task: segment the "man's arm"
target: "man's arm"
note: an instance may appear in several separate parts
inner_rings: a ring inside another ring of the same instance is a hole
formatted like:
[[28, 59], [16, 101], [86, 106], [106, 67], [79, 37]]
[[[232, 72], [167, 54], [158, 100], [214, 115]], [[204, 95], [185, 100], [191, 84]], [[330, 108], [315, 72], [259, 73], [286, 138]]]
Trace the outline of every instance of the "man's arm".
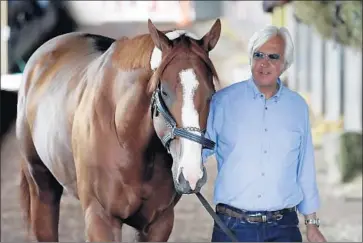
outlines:
[[202, 163], [205, 163], [208, 157], [214, 154], [216, 150], [217, 142], [217, 135], [216, 126], [218, 123], [218, 117], [216, 113], [217, 107], [216, 108], [217, 104], [215, 97], [214, 95], [210, 103], [210, 108], [208, 116], [205, 137], [215, 142], [216, 143], [215, 148], [216, 149], [212, 150], [205, 148], [202, 151]]
[[314, 148], [312, 140], [311, 129], [308, 107], [306, 103], [305, 110], [305, 125], [304, 134], [300, 148], [298, 179], [300, 185], [304, 196], [303, 200], [297, 207], [300, 213], [302, 213], [305, 217], [305, 219], [311, 219], [316, 218], [316, 212], [320, 206], [320, 202], [319, 193], [317, 186], [316, 177], [315, 160], [314, 155]]

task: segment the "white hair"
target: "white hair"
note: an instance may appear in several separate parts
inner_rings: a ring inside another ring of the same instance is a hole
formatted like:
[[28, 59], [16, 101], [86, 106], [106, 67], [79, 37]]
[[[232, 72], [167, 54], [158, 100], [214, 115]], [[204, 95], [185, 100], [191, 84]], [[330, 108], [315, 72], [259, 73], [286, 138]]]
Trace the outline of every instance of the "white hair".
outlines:
[[277, 28], [279, 27], [273, 26], [267, 26], [259, 31], [255, 32], [253, 36], [250, 38], [248, 46], [248, 50], [250, 62], [251, 65], [252, 63], [253, 53], [271, 38], [278, 35], [282, 37], [285, 43], [284, 61], [284, 65], [282, 69], [282, 73], [283, 72], [289, 68], [293, 62], [294, 56], [294, 47], [292, 39], [290, 34], [287, 28], [283, 27]]

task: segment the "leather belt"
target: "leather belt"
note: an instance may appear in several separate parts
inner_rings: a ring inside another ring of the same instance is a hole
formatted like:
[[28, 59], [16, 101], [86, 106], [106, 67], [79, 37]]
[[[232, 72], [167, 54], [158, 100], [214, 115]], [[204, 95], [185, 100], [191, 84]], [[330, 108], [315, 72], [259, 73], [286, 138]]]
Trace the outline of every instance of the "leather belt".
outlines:
[[232, 217], [248, 221], [246, 222], [255, 223], [262, 223], [270, 221], [277, 221], [282, 219], [284, 214], [289, 212], [293, 212], [296, 211], [296, 207], [281, 209], [283, 210], [272, 211], [253, 213], [255, 212], [246, 211], [234, 208], [228, 205], [222, 204], [218, 204], [216, 207], [216, 212], [219, 213]]

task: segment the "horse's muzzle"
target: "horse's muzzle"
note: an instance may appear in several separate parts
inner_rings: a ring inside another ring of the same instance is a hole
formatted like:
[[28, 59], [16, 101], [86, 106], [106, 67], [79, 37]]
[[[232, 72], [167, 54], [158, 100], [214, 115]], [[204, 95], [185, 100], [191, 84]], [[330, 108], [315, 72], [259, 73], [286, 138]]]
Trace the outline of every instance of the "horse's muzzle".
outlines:
[[183, 173], [181, 172], [179, 175], [179, 179], [178, 181], [174, 181], [175, 188], [178, 193], [181, 194], [192, 194], [200, 191], [200, 190], [206, 182], [207, 180], [207, 172], [204, 166], [202, 166], [203, 175], [202, 178], [199, 179], [194, 190], [192, 190], [190, 185], [188, 181], [185, 178]]

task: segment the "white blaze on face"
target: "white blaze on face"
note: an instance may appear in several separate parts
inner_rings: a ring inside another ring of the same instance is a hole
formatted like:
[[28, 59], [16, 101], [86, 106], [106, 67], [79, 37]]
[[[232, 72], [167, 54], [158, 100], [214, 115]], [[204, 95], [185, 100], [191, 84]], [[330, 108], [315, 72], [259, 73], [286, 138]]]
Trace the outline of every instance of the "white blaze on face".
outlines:
[[[154, 70], [158, 68], [161, 62], [162, 58], [162, 54], [160, 50], [156, 47], [153, 50], [150, 62], [151, 69]], [[184, 30], [174, 30], [174, 31], [166, 33], [166, 36], [170, 39], [168, 40], [173, 40], [179, 37], [183, 34], [184, 34], [189, 37], [194, 39], [198, 39], [198, 37], [192, 33]]]
[[[201, 168], [201, 153], [202, 147], [200, 144], [184, 138], [181, 138], [182, 152], [178, 166], [178, 170], [177, 177], [178, 178], [182, 168], [183, 168], [182, 172], [185, 178], [189, 183], [192, 190], [194, 190], [198, 180], [203, 177], [203, 172]], [[200, 128], [199, 123], [199, 115], [195, 108], [194, 101], [194, 96], [195, 92], [198, 87], [199, 83], [196, 77], [196, 75], [192, 69], [188, 69], [180, 72], [179, 74], [183, 91], [183, 99], [181, 115], [182, 123], [182, 127], [191, 127]], [[194, 133], [198, 134], [197, 132]]]

